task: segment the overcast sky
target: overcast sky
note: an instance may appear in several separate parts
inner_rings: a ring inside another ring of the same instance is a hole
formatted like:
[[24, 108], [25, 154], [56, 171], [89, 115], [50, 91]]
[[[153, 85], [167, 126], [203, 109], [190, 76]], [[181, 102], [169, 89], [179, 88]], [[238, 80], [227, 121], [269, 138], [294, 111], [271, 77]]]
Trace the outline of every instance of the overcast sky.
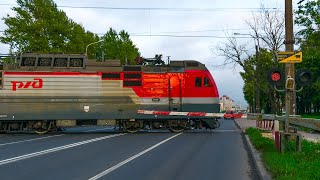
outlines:
[[[235, 32], [244, 33], [249, 33], [249, 29], [244, 20], [251, 18], [252, 11], [256, 11], [262, 2], [266, 7], [284, 9], [284, 0], [200, 0], [186, 0], [182, 1], [164, 0], [159, 1], [141, 0], [132, 1], [128, 0], [54, 0], [58, 6], [89, 7], [135, 8], [147, 8], [145, 9], [107, 9], [58, 7], [66, 12], [69, 18], [82, 25], [88, 30], [95, 33], [104, 33], [111, 27], [117, 31], [124, 30], [132, 34], [131, 38], [138, 48], [142, 56], [147, 57], [154, 57], [155, 54], [163, 54], [163, 57], [169, 56], [175, 60], [197, 60], [205, 64], [211, 72], [217, 84], [220, 96], [226, 95], [243, 105], [247, 104], [243, 96], [243, 82], [239, 74], [240, 68], [217, 68], [216, 66], [223, 63], [225, 59], [216, 55], [216, 46], [225, 41], [226, 33], [231, 34]], [[0, 17], [6, 16], [7, 14], [14, 15], [11, 9], [12, 5], [16, 4], [16, 0], [1, 0], [0, 5]], [[8, 53], [8, 46], [0, 43], [0, 53]], [[213, 36], [211, 37], [174, 37], [162, 36], [158, 37], [153, 35], [194, 36]], [[0, 32], [7, 28], [2, 19], [0, 21]], [[254, 46], [253, 41], [246, 39], [250, 45]], [[295, 7], [298, 0], [293, 0]], [[147, 36], [133, 36], [138, 34]], [[155, 9], [153, 8], [165, 8], [163, 9]]]

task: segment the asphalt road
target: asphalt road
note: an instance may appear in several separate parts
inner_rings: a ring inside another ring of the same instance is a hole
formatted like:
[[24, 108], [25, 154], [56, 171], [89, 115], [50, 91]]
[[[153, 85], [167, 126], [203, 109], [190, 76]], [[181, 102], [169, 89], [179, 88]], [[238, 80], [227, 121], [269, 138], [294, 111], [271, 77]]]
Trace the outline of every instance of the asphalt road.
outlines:
[[258, 179], [257, 174], [247, 150], [241, 133], [232, 120], [225, 120], [219, 129], [213, 130], [196, 130], [178, 134], [161, 131], [142, 132], [133, 134], [119, 133], [115, 133], [111, 128], [95, 127], [89, 127], [69, 129], [65, 132], [61, 134], [42, 135], [28, 134], [0, 134], [0, 179], [5, 180], [24, 179], [22, 180], [47, 179], [73, 179], [77, 180], [88, 179], [137, 179], [142, 180], [157, 179], [161, 180], [180, 179], [186, 180], [191, 179], [201, 180], [212, 179], [219, 180], [240, 179]]

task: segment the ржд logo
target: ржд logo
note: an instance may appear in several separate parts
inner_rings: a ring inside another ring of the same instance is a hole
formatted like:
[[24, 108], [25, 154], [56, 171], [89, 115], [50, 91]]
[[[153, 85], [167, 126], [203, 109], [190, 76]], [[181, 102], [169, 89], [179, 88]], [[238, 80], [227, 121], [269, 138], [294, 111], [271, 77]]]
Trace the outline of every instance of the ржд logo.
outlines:
[[43, 80], [40, 78], [34, 78], [34, 81], [28, 81], [24, 82], [20, 81], [11, 81], [12, 86], [12, 90], [15, 91], [18, 89], [29, 89], [27, 88], [31, 87], [35, 89], [39, 89], [43, 87]]

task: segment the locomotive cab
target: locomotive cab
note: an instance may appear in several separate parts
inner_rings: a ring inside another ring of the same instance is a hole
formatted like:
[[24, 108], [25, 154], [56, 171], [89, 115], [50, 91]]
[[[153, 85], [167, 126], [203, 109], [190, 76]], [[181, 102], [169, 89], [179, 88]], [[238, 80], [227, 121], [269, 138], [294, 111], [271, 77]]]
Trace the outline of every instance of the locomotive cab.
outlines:
[[220, 111], [219, 98], [219, 94], [214, 80], [209, 70], [205, 66], [205, 65], [199, 62], [195, 61], [186, 61], [186, 70], [185, 72], [187, 77], [186, 91], [185, 93], [187, 97], [190, 97], [191, 103], [185, 110], [195, 111], [206, 112], [216, 113]]

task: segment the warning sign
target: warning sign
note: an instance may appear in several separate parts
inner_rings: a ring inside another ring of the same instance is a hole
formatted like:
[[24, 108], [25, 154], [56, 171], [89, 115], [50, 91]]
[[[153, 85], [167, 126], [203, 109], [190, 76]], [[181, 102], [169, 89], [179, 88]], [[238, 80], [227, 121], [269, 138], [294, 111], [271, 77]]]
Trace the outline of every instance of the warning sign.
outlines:
[[277, 60], [278, 58], [279, 63], [301, 63], [302, 61], [302, 52], [278, 52], [278, 53], [277, 56], [278, 54]]

